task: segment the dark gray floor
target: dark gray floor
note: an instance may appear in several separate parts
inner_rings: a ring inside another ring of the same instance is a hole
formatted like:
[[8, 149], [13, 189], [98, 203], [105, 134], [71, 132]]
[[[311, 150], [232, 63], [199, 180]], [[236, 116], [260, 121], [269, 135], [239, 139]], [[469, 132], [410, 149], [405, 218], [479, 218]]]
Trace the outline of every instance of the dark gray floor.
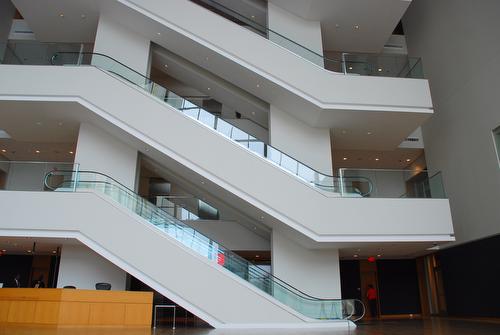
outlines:
[[404, 320], [384, 321], [360, 323], [356, 329], [351, 331], [311, 330], [228, 330], [206, 329], [186, 329], [180, 328], [175, 330], [164, 328], [160, 328], [156, 330], [146, 329], [100, 328], [65, 328], [29, 327], [24, 326], [10, 327], [4, 327], [0, 326], [0, 335], [29, 335], [33, 334], [42, 335], [162, 335], [251, 335], [324, 335], [328, 334], [335, 335], [500, 335], [500, 321], [487, 321], [434, 318], [423, 320]]

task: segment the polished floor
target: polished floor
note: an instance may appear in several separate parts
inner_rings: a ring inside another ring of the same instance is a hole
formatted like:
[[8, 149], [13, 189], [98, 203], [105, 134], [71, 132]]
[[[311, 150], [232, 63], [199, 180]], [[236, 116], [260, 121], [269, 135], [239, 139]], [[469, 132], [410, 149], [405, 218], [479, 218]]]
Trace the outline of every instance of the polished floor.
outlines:
[[500, 322], [477, 320], [468, 320], [435, 318], [424, 320], [400, 320], [362, 323], [354, 330], [349, 331], [313, 330], [221, 330], [202, 328], [179, 328], [175, 330], [166, 328], [152, 329], [97, 328], [67, 328], [27, 327], [23, 326], [15, 327], [0, 327], [0, 335], [29, 335], [33, 334], [42, 335], [160, 335], [272, 335], [324, 335], [328, 334], [335, 335], [496, 335], [500, 334]]

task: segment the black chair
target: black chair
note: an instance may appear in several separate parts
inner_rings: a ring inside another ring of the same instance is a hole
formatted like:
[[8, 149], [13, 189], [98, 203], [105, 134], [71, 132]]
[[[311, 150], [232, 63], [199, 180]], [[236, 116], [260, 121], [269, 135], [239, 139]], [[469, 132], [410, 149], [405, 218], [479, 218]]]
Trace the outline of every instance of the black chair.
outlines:
[[111, 284], [107, 283], [97, 283], [95, 284], [96, 290], [111, 290]]
[[65, 286], [62, 288], [67, 289], [76, 289], [76, 287], [71, 285], [67, 285], [69, 286]]

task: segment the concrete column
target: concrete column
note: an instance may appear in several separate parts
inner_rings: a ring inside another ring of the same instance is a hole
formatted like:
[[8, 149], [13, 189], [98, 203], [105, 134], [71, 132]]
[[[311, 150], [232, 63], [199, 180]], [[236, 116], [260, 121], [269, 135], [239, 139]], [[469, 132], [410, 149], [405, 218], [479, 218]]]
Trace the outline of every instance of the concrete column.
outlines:
[[82, 123], [80, 127], [76, 152], [75, 163], [80, 163], [80, 170], [95, 171], [108, 175], [129, 188], [135, 190], [135, 185], [137, 165], [137, 151], [99, 128], [90, 124]]
[[281, 232], [275, 229], [272, 233], [272, 270], [274, 275], [302, 291], [308, 294], [319, 298], [334, 299], [341, 298], [340, 274], [338, 249], [308, 249], [289, 239]]
[[[321, 30], [321, 26], [319, 21], [313, 21], [305, 20], [269, 2], [268, 5], [268, 28], [270, 29], [269, 36], [270, 40], [315, 63], [322, 67], [324, 66], [323, 57], [323, 50]], [[314, 52], [307, 51], [306, 48]]]
[[[150, 58], [150, 40], [143, 36], [129, 29], [110, 19], [103, 13], [99, 19], [94, 48], [94, 52], [104, 54], [117, 60], [145, 76], [149, 76]], [[93, 62], [98, 59], [94, 57]]]
[[283, 152], [305, 164], [324, 174], [332, 175], [332, 156], [330, 132], [328, 128], [314, 128], [309, 126], [303, 122], [296, 119], [292, 116], [271, 105], [270, 110], [269, 132], [270, 144]]

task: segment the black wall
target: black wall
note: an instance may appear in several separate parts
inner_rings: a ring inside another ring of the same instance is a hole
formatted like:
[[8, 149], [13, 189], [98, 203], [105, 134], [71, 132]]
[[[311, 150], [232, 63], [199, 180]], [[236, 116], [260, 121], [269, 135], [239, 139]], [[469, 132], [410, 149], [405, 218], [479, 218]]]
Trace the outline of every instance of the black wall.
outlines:
[[440, 251], [438, 254], [440, 260], [446, 297], [448, 314], [454, 316], [496, 317], [500, 317], [500, 235], [489, 238], [469, 243]]
[[381, 314], [389, 315], [400, 314], [419, 314], [421, 310], [418, 281], [417, 269], [415, 260], [378, 260], [377, 264], [379, 295]]
[[32, 264], [33, 256], [11, 255], [0, 256], [0, 282], [4, 284], [4, 288], [13, 282], [15, 276], [19, 273], [21, 277], [20, 279], [21, 287], [28, 287], [28, 282]]
[[339, 264], [340, 268], [341, 289], [342, 299], [361, 299], [361, 294], [360, 287], [361, 289], [360, 274], [360, 266], [359, 261], [353, 260], [341, 260]]

